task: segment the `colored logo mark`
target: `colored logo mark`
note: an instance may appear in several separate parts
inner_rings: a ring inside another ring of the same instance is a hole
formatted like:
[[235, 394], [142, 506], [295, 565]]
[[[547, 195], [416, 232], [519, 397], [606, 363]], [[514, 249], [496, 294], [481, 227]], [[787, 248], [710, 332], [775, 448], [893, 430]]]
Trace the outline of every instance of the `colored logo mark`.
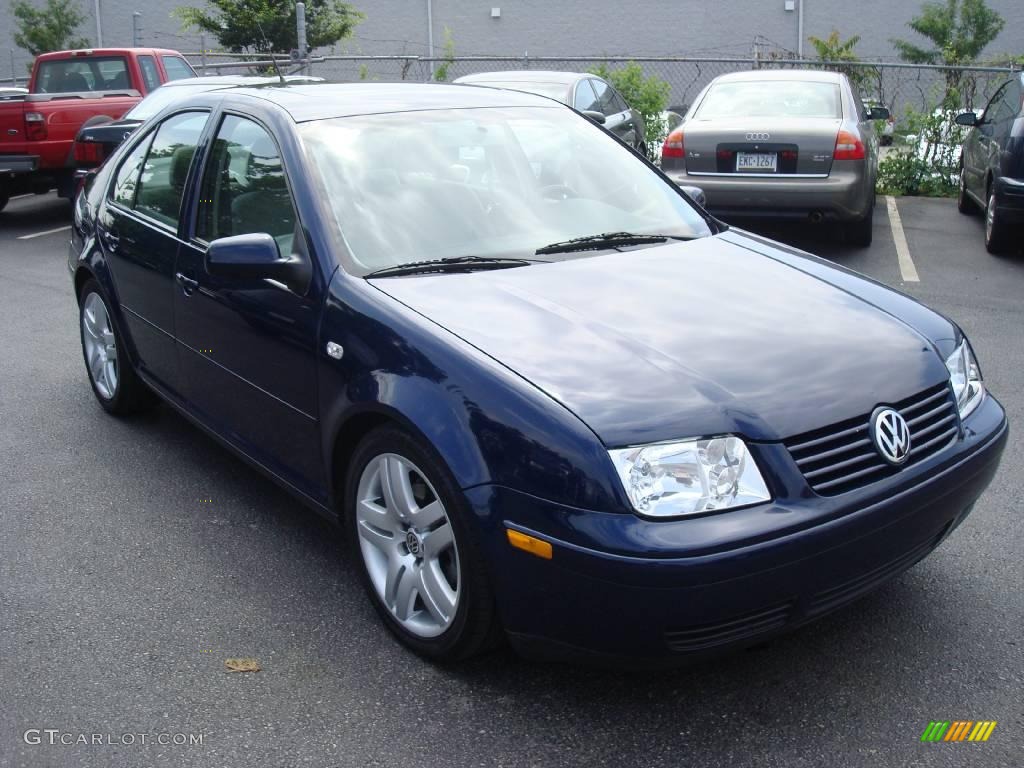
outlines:
[[921, 742], [958, 741], [984, 742], [988, 740], [997, 724], [997, 721], [930, 721], [920, 738]]

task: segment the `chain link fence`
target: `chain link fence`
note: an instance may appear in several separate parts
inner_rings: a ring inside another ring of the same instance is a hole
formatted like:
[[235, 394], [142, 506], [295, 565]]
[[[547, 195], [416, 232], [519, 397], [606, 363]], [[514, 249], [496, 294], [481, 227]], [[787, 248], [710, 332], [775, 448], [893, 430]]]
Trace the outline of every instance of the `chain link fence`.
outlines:
[[[308, 65], [278, 58], [284, 72], [306, 71], [333, 81], [356, 82], [429, 81], [441, 77], [449, 81], [471, 73], [512, 70], [553, 70], [586, 72], [604, 63], [612, 69], [636, 61], [648, 76], [655, 76], [669, 83], [671, 90], [669, 105], [677, 107], [687, 106], [713, 78], [724, 73], [756, 69], [802, 68], [840, 70], [857, 82], [864, 97], [877, 99], [891, 109], [898, 120], [910, 108], [920, 112], [930, 112], [939, 106], [950, 87], [954, 87], [961, 109], [982, 108], [992, 94], [1014, 69], [1009, 67], [953, 67], [881, 62], [827, 62], [770, 57], [748, 58], [612, 57], [501, 57], [467, 56], [434, 59], [412, 56], [331, 56], [313, 58]], [[269, 66], [269, 60], [254, 61], [228, 54], [187, 54], [197, 70], [206, 73], [251, 71]]]

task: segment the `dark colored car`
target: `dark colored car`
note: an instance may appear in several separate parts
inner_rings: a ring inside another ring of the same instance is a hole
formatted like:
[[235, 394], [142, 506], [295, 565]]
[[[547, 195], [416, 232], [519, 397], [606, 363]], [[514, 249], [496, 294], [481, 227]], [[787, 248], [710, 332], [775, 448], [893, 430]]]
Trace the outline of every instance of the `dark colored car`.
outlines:
[[962, 146], [958, 206], [961, 213], [972, 213], [979, 207], [985, 212], [985, 246], [990, 253], [999, 253], [1015, 247], [1019, 249], [1024, 231], [1024, 74], [1017, 73], [997, 90], [980, 116], [973, 112], [962, 113], [955, 118], [958, 124], [973, 127]]
[[722, 225], [689, 200], [655, 168], [582, 116], [548, 99], [508, 90], [429, 84], [320, 84], [231, 89], [190, 96], [149, 121], [92, 177], [76, 204], [70, 259], [88, 378], [102, 408], [119, 415], [163, 400], [346, 531], [369, 597], [389, 628], [408, 646], [431, 658], [456, 659], [476, 653], [504, 634], [525, 652], [671, 659], [751, 643], [821, 616], [895, 576], [929, 553], [962, 522], [995, 473], [1009, 430], [1002, 407], [986, 390], [968, 342], [956, 324], [904, 295], [785, 246]]
[[[93, 118], [85, 124], [75, 137], [73, 155], [77, 168], [84, 169], [98, 167], [139, 125], [177, 100], [192, 94], [242, 85], [256, 85], [278, 81], [278, 77], [245, 75], [221, 75], [171, 81], [153, 91], [118, 120], [102, 117]], [[307, 76], [285, 76], [286, 82], [320, 82], [322, 78]]]
[[520, 71], [488, 72], [468, 75], [455, 79], [455, 83], [514, 89], [553, 98], [576, 109], [594, 119], [619, 138], [646, 156], [648, 151], [645, 126], [642, 115], [637, 110], [632, 109], [612, 85], [595, 74], [539, 70], [535, 71]]

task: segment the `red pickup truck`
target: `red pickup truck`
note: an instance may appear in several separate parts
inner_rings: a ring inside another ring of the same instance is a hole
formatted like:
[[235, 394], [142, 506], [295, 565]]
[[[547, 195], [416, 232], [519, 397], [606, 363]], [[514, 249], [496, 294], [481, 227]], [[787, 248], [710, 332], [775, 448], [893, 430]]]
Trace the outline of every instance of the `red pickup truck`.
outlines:
[[46, 53], [36, 58], [27, 93], [0, 97], [0, 210], [12, 195], [28, 192], [45, 193], [56, 187], [61, 197], [72, 197], [75, 188], [72, 148], [77, 131], [90, 120], [118, 119], [148, 92], [168, 81], [197, 75], [181, 54], [173, 50], [140, 48], [103, 48]]

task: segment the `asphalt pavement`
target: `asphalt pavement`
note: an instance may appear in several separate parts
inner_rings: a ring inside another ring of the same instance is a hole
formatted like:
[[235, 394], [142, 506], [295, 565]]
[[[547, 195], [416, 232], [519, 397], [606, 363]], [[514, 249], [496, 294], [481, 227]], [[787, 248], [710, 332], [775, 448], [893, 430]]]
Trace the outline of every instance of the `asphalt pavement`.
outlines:
[[[67, 205], [51, 196], [15, 199], [0, 216], [0, 766], [268, 766], [589, 766], [786, 766], [1021, 766], [1024, 762], [1024, 534], [1021, 442], [1013, 430], [1000, 472], [967, 521], [933, 554], [897, 580], [835, 614], [764, 646], [682, 670], [654, 674], [531, 663], [503, 651], [455, 669], [434, 667], [402, 649], [386, 632], [364, 596], [334, 530], [169, 410], [130, 420], [111, 419], [94, 401], [81, 357], [74, 299], [65, 261]], [[905, 282], [885, 205], [879, 206], [873, 247], [855, 250], [819, 232], [796, 227], [763, 230], [908, 292], [959, 321], [972, 340], [989, 388], [1005, 405], [1013, 426], [1024, 424], [1024, 257], [993, 258], [983, 250], [980, 218], [961, 217], [950, 200], [899, 199], [902, 227], [920, 282]], [[995, 720], [998, 724], [986, 743], [920, 743], [920, 736], [931, 720]], [[224, 661], [234, 656], [259, 659], [259, 673], [226, 672]]]

